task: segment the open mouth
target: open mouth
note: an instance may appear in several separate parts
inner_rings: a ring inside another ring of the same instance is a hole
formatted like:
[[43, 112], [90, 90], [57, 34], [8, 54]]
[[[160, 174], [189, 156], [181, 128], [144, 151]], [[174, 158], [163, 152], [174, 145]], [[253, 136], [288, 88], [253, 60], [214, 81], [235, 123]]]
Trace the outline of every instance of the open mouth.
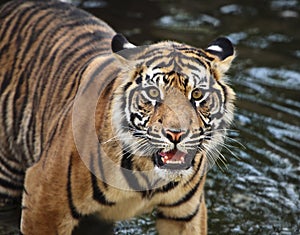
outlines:
[[164, 169], [169, 169], [184, 170], [189, 168], [192, 164], [192, 162], [194, 155], [185, 153], [177, 149], [176, 149], [166, 152], [159, 152], [155, 154], [154, 159], [155, 163], [159, 168]]

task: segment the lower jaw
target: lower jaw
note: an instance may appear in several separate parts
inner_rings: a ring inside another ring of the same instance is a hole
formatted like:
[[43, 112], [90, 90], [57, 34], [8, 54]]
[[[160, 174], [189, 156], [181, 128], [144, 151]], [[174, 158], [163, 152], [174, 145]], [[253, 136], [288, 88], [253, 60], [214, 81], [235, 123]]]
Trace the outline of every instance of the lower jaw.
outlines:
[[155, 175], [154, 178], [156, 178], [157, 185], [155, 186], [162, 186], [167, 184], [171, 182], [180, 182], [178, 181], [184, 182], [189, 180], [194, 171], [192, 167], [185, 169], [184, 170], [176, 168], [176, 169], [163, 168], [156, 166], [155, 165], [154, 171]]
[[180, 171], [184, 170], [188, 170], [191, 166], [190, 164], [183, 163], [179, 164], [175, 164], [169, 163], [171, 164], [166, 164], [162, 166], [156, 166], [160, 168], [160, 169], [171, 170], [180, 170]]
[[159, 160], [160, 156], [159, 155], [155, 155], [153, 160], [156, 167], [157, 167], [160, 169], [174, 171], [183, 171], [187, 170], [193, 166], [194, 158], [194, 156], [192, 155], [187, 155], [185, 158], [185, 162], [183, 163], [163, 163], [160, 161]]

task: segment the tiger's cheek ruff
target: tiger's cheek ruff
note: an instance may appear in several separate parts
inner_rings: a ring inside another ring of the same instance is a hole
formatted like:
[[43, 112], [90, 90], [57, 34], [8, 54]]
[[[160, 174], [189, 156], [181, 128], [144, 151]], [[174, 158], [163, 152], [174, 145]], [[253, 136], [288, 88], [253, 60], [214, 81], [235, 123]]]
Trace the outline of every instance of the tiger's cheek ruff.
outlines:
[[205, 140], [202, 147], [203, 150], [207, 151], [209, 158], [209, 163], [211, 168], [213, 166], [219, 154], [220, 149], [223, 144], [226, 135], [226, 131], [232, 121], [234, 108], [233, 105], [234, 98], [235, 98], [233, 90], [228, 86], [221, 80], [217, 80], [213, 75], [213, 72], [209, 71], [205, 83], [199, 82], [196, 86], [200, 88], [202, 95], [200, 100], [195, 102], [195, 106], [198, 111], [199, 109], [199, 114], [202, 120], [205, 125], [205, 129], [204, 133], [205, 137]]

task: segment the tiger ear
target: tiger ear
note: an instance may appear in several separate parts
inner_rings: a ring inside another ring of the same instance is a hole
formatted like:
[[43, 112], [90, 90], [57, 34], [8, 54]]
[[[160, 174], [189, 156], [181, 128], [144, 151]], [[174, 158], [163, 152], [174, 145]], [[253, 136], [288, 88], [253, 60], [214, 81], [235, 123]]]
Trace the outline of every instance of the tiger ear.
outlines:
[[220, 37], [215, 40], [209, 44], [205, 51], [209, 54], [216, 58], [213, 63], [214, 63], [214, 65], [222, 74], [226, 72], [230, 67], [231, 63], [235, 56], [235, 51], [233, 46], [230, 40], [224, 37]]
[[147, 46], [140, 46], [138, 47], [133, 44], [132, 44], [121, 34], [117, 34], [112, 38], [111, 47], [112, 51], [113, 51], [116, 58], [121, 62], [127, 64], [131, 61], [135, 61], [138, 56], [138, 55], [142, 54]]
[[124, 36], [120, 34], [116, 34], [112, 39], [111, 46], [115, 58], [124, 66], [131, 67], [135, 65], [139, 60], [139, 56], [143, 54], [147, 50], [148, 46], [136, 46], [130, 43]]
[[111, 44], [111, 48], [114, 53], [116, 53], [122, 50], [127, 49], [135, 48], [136, 46], [131, 43], [121, 34], [116, 34], [112, 39]]

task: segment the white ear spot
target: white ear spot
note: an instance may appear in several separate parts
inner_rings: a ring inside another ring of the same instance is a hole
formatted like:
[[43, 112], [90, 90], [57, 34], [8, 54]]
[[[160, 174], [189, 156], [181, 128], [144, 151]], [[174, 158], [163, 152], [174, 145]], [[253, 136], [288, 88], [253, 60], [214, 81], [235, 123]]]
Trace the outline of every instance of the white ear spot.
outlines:
[[129, 49], [137, 47], [133, 44], [128, 42], [123, 45], [123, 46], [125, 49]]
[[223, 52], [223, 50], [220, 46], [216, 45], [212, 45], [210, 46], [205, 50], [210, 50], [218, 52]]

